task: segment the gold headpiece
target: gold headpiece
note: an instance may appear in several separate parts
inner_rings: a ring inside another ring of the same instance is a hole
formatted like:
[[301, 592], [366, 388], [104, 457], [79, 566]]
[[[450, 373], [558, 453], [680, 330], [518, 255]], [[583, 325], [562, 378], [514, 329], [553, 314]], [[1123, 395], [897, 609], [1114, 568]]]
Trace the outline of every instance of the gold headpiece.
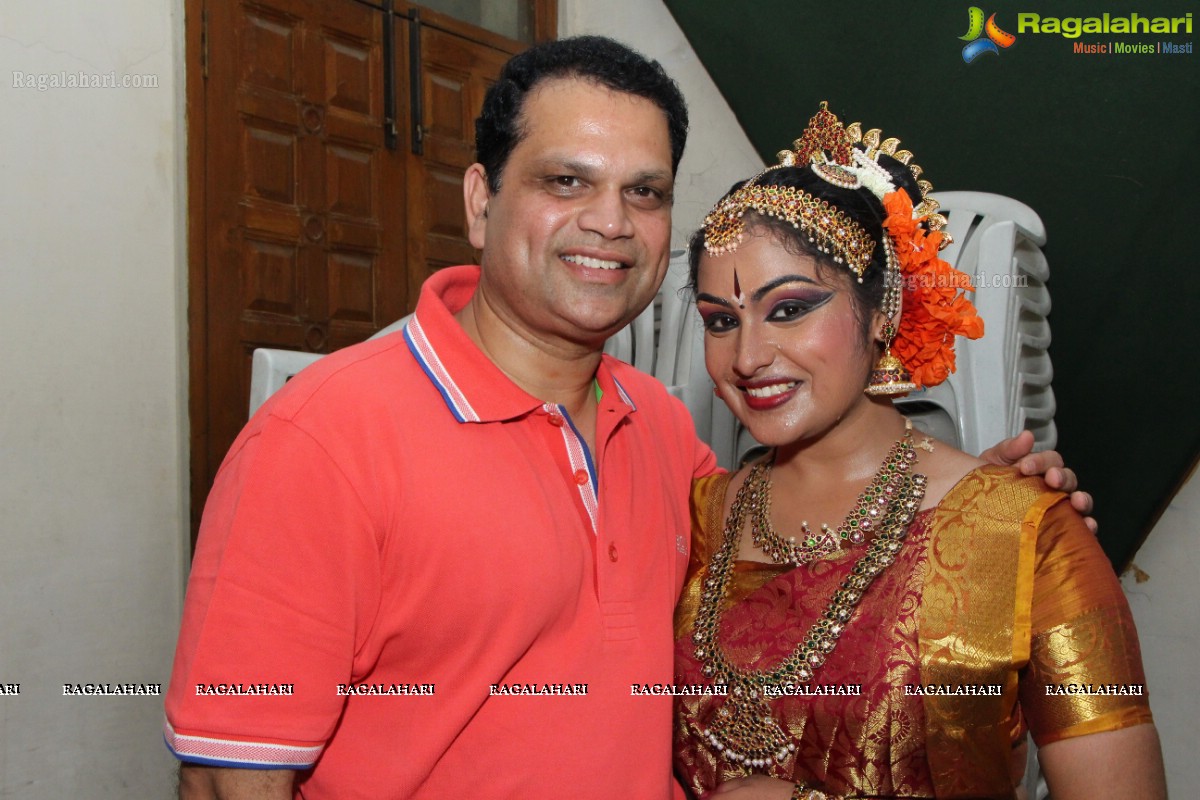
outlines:
[[[704, 246], [712, 256], [734, 251], [744, 235], [746, 211], [781, 219], [804, 232], [817, 248], [854, 272], [860, 284], [877, 244], [859, 223], [827, 202], [795, 187], [759, 185], [760, 178], [772, 169], [807, 166], [825, 182], [849, 190], [866, 189], [881, 201], [885, 212], [883, 244], [886, 268], [881, 309], [888, 320], [883, 332], [883, 355], [866, 391], [870, 394], [898, 394], [939, 383], [954, 369], [953, 339], [956, 334], [978, 339], [984, 326], [964, 293], [943, 291], [944, 285], [964, 285], [970, 292], [970, 278], [937, 257], [937, 252], [952, 241], [942, 230], [948, 221], [940, 213], [929, 182], [921, 179], [922, 167], [910, 162], [914, 154], [898, 148], [899, 139], [882, 139], [879, 128], [863, 133], [859, 122], [845, 128], [823, 101], [792, 149], [779, 152], [779, 164], [768, 167], [722, 201], [704, 218]], [[907, 191], [897, 188], [891, 173], [877, 162], [882, 153], [909, 167], [921, 197], [915, 208]], [[892, 323], [903, 303], [903, 311], [896, 326]]]
[[[914, 211], [914, 217], [924, 217], [931, 230], [940, 230], [945, 224], [945, 218], [935, 213], [938, 202], [927, 194], [932, 188], [928, 181], [919, 180], [922, 168], [910, 163], [912, 152], [896, 150], [900, 140], [893, 138], [880, 141], [880, 131], [874, 128], [863, 135], [860, 122], [846, 128], [823, 102], [791, 149], [777, 153], [779, 163], [764, 170], [718, 204], [706, 217], [704, 223], [704, 246], [709, 253], [716, 255], [734, 251], [744, 235], [744, 213], [750, 211], [784, 220], [801, 230], [820, 251], [833, 256], [835, 262], [845, 264], [861, 282], [877, 243], [858, 223], [825, 201], [793, 187], [761, 186], [758, 182], [766, 172], [779, 168], [809, 165], [817, 176], [828, 183], [847, 189], [866, 188], [879, 198], [896, 189], [889, 173], [876, 162], [882, 152], [909, 166], [917, 182], [922, 199]], [[894, 269], [891, 247], [886, 243], [889, 272]]]
[[[862, 144], [862, 158], [867, 159], [875, 165], [881, 153], [889, 156], [907, 166], [915, 179], [922, 200], [914, 208], [914, 219], [923, 218], [929, 230], [942, 230], [948, 221], [945, 217], [936, 213], [940, 206], [936, 199], [929, 194], [932, 190], [930, 181], [919, 179], [924, 170], [918, 165], [910, 162], [914, 155], [909, 150], [897, 150], [899, 139], [889, 138], [881, 141], [881, 129], [870, 129], [864, 134], [861, 129], [861, 123], [855, 122], [844, 130], [850, 144]], [[949, 236], [945, 235], [943, 247], [947, 246], [951, 241]]]
[[704, 220], [705, 247], [713, 256], [735, 250], [744, 233], [743, 215], [749, 210], [786, 221], [807, 234], [809, 239], [821, 252], [832, 255], [835, 262], [846, 264], [860, 280], [871, 259], [876, 243], [858, 223], [826, 202], [793, 187], [765, 186], [748, 183], [721, 202]]

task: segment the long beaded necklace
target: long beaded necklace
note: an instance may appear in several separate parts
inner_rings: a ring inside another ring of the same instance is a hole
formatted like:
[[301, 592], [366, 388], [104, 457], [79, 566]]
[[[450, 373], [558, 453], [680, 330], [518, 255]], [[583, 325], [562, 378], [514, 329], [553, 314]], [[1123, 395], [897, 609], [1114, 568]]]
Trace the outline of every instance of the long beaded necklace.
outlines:
[[715, 552], [702, 588], [693, 636], [694, 652], [706, 677], [729, 686], [728, 697], [703, 735], [726, 760], [754, 770], [767, 768], [772, 762], [783, 762], [796, 748], [775, 719], [767, 702], [767, 687], [808, 683], [835, 647], [867, 589], [882, 572], [894, 562], [925, 492], [926, 476], [908, 472], [911, 462], [907, 457], [895, 464], [895, 476], [886, 484], [893, 488], [879, 531], [830, 600], [829, 605], [799, 645], [778, 666], [770, 670], [741, 669], [730, 662], [719, 641], [722, 606], [727, 595], [739, 540], [747, 515], [758, 514], [766, 503], [770, 485], [766, 464], [755, 465], [736, 494], [724, 530], [722, 546]]
[[806, 521], [801, 524], [802, 539], [798, 543], [794, 537], [786, 540], [776, 532], [770, 520], [771, 489], [770, 478], [770, 464], [765, 468], [763, 500], [751, 515], [751, 536], [753, 544], [763, 550], [777, 563], [788, 563], [799, 566], [829, 554], [850, 544], [861, 544], [886, 518], [888, 509], [899, 489], [899, 479], [916, 458], [912, 437], [912, 423], [906, 419], [905, 431], [893, 446], [868, 485], [858, 497], [852, 510], [836, 530], [827, 524], [820, 525], [820, 533], [814, 534]]

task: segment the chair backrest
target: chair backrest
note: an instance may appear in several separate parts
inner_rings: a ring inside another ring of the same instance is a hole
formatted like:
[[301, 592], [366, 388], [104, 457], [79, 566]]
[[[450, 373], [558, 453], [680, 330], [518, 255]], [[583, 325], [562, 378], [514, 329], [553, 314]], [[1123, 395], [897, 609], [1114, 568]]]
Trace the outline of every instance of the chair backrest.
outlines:
[[260, 406], [289, 380], [305, 367], [321, 358], [323, 354], [268, 348], [257, 348], [252, 355], [252, 371], [249, 404], [249, 416], [253, 416]]
[[[257, 348], [252, 355], [252, 371], [249, 404], [249, 416], [253, 416], [260, 406], [289, 380], [305, 367], [321, 358], [324, 354], [268, 348]], [[413, 315], [410, 314], [374, 333], [370, 338], [374, 339], [401, 329]]]
[[959, 339], [956, 343], [957, 369], [943, 385], [907, 396], [897, 404], [919, 424], [973, 454], [1028, 427], [1034, 434], [1037, 449], [1051, 449], [1056, 443], [1054, 394], [1050, 386], [1053, 371], [1047, 349], [1050, 343], [1048, 265], [1041, 248], [1047, 239], [1044, 227], [1036, 212], [1018, 201], [999, 195], [975, 192], [937, 192], [953, 243], [942, 252], [943, 258], [973, 279], [976, 289], [972, 298], [985, 325], [985, 337], [974, 341]]

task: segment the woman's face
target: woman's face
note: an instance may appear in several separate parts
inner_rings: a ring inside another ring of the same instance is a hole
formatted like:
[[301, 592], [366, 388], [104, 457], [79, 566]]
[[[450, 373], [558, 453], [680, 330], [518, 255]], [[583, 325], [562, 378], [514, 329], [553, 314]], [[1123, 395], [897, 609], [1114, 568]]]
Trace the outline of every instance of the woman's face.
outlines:
[[[861, 404], [869, 403], [863, 392], [874, 358], [863, 340], [862, 324], [855, 312], [849, 275], [827, 270], [823, 279], [812, 256], [789, 253], [773, 232], [749, 229], [736, 251], [719, 256], [702, 255], [697, 274], [697, 307], [705, 325], [705, 365], [722, 398], [757, 441], [774, 447], [821, 436]], [[872, 328], [882, 321], [877, 313], [872, 318]]]

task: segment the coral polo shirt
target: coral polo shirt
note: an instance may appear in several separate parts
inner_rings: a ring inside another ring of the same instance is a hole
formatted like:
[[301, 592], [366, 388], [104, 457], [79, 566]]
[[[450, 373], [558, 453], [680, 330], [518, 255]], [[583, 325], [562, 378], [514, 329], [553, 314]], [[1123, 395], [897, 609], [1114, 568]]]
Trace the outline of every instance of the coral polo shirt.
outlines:
[[478, 281], [478, 267], [441, 270], [425, 284], [416, 315], [404, 331], [332, 354], [306, 369], [265, 405], [243, 430], [223, 464], [205, 509], [166, 706], [165, 741], [183, 761], [227, 766], [298, 769], [297, 798], [670, 798], [671, 698], [633, 695], [632, 684], [672, 682], [672, 613], [688, 560], [690, 481], [716, 470], [714, 455], [697, 439], [688, 411], [653, 379], [606, 355], [598, 368], [599, 402], [595, 452], [589, 452], [564, 409], [525, 394], [477, 349], [451, 315], [466, 304]]

